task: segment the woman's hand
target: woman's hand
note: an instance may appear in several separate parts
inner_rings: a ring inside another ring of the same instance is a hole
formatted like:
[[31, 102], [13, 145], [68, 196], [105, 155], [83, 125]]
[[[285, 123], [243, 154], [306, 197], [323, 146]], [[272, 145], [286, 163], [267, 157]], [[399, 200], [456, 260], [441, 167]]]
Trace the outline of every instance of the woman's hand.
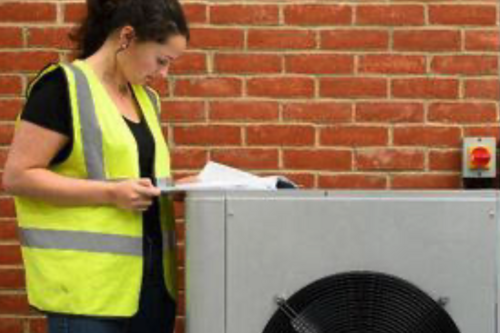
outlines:
[[112, 199], [113, 204], [120, 208], [140, 212], [146, 211], [151, 205], [154, 198], [159, 196], [161, 192], [158, 188], [153, 185], [150, 179], [146, 178], [135, 180], [129, 180], [118, 182], [113, 184]]

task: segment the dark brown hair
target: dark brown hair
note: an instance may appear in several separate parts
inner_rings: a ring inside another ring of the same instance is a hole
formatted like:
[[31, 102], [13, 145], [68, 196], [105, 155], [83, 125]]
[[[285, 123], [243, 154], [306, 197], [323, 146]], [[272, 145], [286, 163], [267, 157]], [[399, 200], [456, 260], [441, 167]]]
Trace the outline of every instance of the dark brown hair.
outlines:
[[172, 35], [183, 35], [188, 41], [190, 36], [188, 24], [181, 6], [178, 0], [87, 0], [87, 16], [83, 21], [80, 27], [69, 37], [77, 43], [78, 58], [82, 59], [90, 56], [98, 50], [104, 43], [109, 36], [118, 29], [128, 25], [132, 26], [139, 41], [155, 41], [161, 43], [165, 43]]

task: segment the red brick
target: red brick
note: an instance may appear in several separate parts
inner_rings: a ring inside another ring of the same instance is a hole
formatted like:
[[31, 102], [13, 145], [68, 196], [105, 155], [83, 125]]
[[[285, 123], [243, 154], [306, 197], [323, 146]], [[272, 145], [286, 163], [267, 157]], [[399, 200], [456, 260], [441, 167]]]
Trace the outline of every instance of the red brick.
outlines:
[[283, 112], [283, 119], [289, 121], [295, 121], [317, 123], [321, 124], [330, 123], [352, 122], [352, 108], [351, 104], [334, 102], [308, 102], [306, 103], [289, 103], [284, 105]]
[[385, 122], [387, 123], [424, 122], [424, 109], [423, 104], [419, 103], [391, 102], [377, 102], [369, 103], [365, 102], [356, 104], [356, 122]]
[[465, 81], [465, 98], [476, 98], [485, 99], [498, 100], [500, 93], [500, 85], [498, 79], [470, 79]]
[[[25, 288], [25, 280], [24, 271], [21, 269], [0, 269], [0, 289], [10, 289], [8, 290], [17, 289], [21, 289]], [[0, 333], [2, 332], [2, 327], [0, 323]]]
[[2, 318], [0, 321], [0, 333], [23, 333], [24, 331], [23, 324], [23, 320], [20, 318]]
[[0, 294], [0, 313], [4, 314], [12, 314], [16, 315], [23, 314], [30, 314], [30, 309], [27, 300], [26, 294]]
[[[8, 197], [9, 198], [0, 198], [0, 218], [11, 218], [15, 217], [15, 208], [14, 201], [12, 198]], [[2, 153], [0, 156], [0, 161], [2, 165], [6, 162], [5, 161], [7, 155], [7, 151], [2, 151]]]
[[176, 317], [175, 329], [175, 333], [185, 333], [186, 329], [185, 328], [185, 317], [178, 317], [180, 316]]
[[0, 245], [0, 265], [17, 265], [22, 263], [21, 250], [19, 245]]
[[385, 189], [387, 186], [387, 182], [386, 177], [382, 176], [375, 176], [366, 174], [352, 174], [350, 175], [320, 176], [318, 182], [318, 186], [321, 188], [347, 189], [351, 190], [352, 189]]
[[35, 318], [29, 320], [29, 332], [32, 333], [47, 333], [47, 325], [46, 318]]
[[222, 28], [218, 29], [210, 28], [191, 28], [191, 34], [190, 47], [194, 49], [242, 49], [244, 42], [244, 33], [242, 29], [228, 28]]
[[6, 145], [11, 143], [14, 133], [14, 128], [13, 124], [0, 124], [0, 145]]
[[320, 95], [323, 97], [352, 98], [386, 97], [388, 93], [388, 87], [387, 80], [383, 78], [374, 78], [352, 77], [347, 78], [325, 78], [320, 80]]
[[185, 79], [181, 79], [177, 80], [175, 90], [175, 95], [178, 96], [205, 97], [234, 97], [241, 96], [242, 92], [242, 83], [240, 79], [234, 78], [212, 77], [205, 77], [207, 78]]
[[64, 17], [64, 22], [70, 22], [72, 23], [79, 22], [85, 18], [87, 14], [87, 9], [85, 4], [83, 3], [69, 3], [64, 5], [63, 9]]
[[456, 147], [460, 145], [461, 141], [461, 135], [460, 128], [456, 127], [447, 127], [441, 126], [437, 127], [425, 126], [417, 126], [413, 127], [403, 127], [394, 129], [394, 145], [413, 146], [446, 147]]
[[425, 156], [424, 152], [420, 150], [398, 149], [389, 149], [385, 148], [383, 149], [361, 151], [356, 154], [356, 161], [357, 169], [363, 171], [389, 171], [412, 170], [423, 170], [425, 166]]
[[169, 72], [173, 74], [183, 74], [202, 73], [207, 73], [206, 55], [202, 53], [186, 53], [174, 61], [171, 68]]
[[493, 5], [429, 5], [429, 21], [431, 24], [452, 25], [457, 25], [461, 26], [466, 25], [478, 25], [482, 26], [489, 25], [496, 26], [496, 7]]
[[225, 102], [214, 102], [210, 104], [210, 111], [209, 116], [210, 120], [219, 121], [243, 121], [247, 122], [254, 121], [277, 121], [279, 116], [278, 103], [274, 102], [232, 101]]
[[278, 169], [278, 150], [274, 149], [232, 149], [230, 150], [214, 150], [211, 154], [211, 160], [238, 168], [245, 169]]
[[292, 181], [296, 184], [301, 188], [310, 188], [308, 189], [314, 188], [315, 184], [314, 183], [315, 176], [314, 175], [315, 173], [293, 172], [281, 172], [280, 170], [280, 175], [282, 175]]
[[0, 4], [0, 22], [24, 22], [28, 23], [39, 22], [52, 22], [56, 20], [56, 3], [38, 3], [34, 1], [20, 3], [17, 1], [12, 1], [8, 0], [5, 2]]
[[165, 79], [158, 77], [157, 77], [148, 85], [152, 88], [158, 93], [160, 97], [164, 96], [168, 96], [170, 91], [169, 82]]
[[350, 25], [352, 22], [353, 11], [350, 5], [335, 5], [331, 4], [327, 5], [311, 4], [303, 4], [299, 5], [289, 5], [285, 7], [284, 12], [285, 23], [289, 25]]
[[193, 125], [188, 127], [174, 127], [174, 140], [177, 145], [241, 145], [241, 128], [236, 126], [214, 125]]
[[460, 103], [434, 103], [429, 106], [428, 116], [428, 120], [433, 122], [456, 123], [470, 124], [477, 123], [496, 122], [498, 118], [496, 103], [468, 103], [462, 102]]
[[21, 47], [23, 46], [23, 42], [22, 29], [17, 27], [0, 27], [0, 48], [10, 48]]
[[475, 75], [496, 75], [498, 72], [498, 56], [474, 55], [454, 55], [452, 56], [435, 56], [431, 64], [431, 68], [433, 72], [441, 74], [452, 74]]
[[0, 100], [0, 119], [3, 120], [15, 120], [21, 110], [23, 106], [23, 101], [19, 100], [13, 100], [8, 99], [4, 100]]
[[253, 78], [248, 80], [247, 85], [247, 92], [249, 96], [270, 97], [282, 97], [291, 98], [312, 97], [314, 94], [314, 82], [312, 78], [292, 77], [277, 77], [273, 78]]
[[285, 150], [283, 153], [283, 163], [285, 168], [299, 170], [318, 170], [341, 171], [349, 171], [352, 167], [352, 155], [351, 151], [316, 149], [312, 150]]
[[[178, 266], [181, 267], [185, 267], [185, 244], [183, 243], [178, 243], [176, 249], [178, 250], [176, 251]], [[186, 313], [182, 310], [181, 312], [178, 312], [178, 315], [183, 315]], [[177, 295], [180, 296], [182, 295]]]
[[205, 111], [205, 107], [203, 102], [172, 101], [162, 102], [162, 112], [161, 117], [162, 121], [171, 122], [183, 122], [198, 121], [202, 121], [206, 118]]
[[[3, 95], [20, 95], [22, 92], [22, 84], [21, 77], [17, 76], [5, 75], [7, 76], [0, 76], [0, 94]], [[3, 113], [0, 110], [0, 114]]]
[[184, 292], [180, 292], [178, 296], [177, 313], [178, 315], [185, 316], [186, 312], [186, 309], [185, 296]]
[[320, 133], [320, 139], [321, 145], [338, 146], [384, 146], [388, 144], [388, 129], [384, 127], [360, 126], [351, 125], [349, 126], [333, 126], [322, 129]]
[[[174, 216], [176, 220], [176, 221], [183, 220], [185, 215], [184, 202], [182, 201], [174, 201]], [[178, 172], [174, 172], [173, 177], [175, 181], [176, 181], [182, 178], [190, 176], [194, 176], [197, 174], [192, 172], [190, 173]], [[180, 267], [180, 264], [178, 264], [178, 267]]]
[[457, 189], [461, 187], [461, 180], [460, 176], [456, 175], [443, 175], [421, 174], [415, 175], [394, 175], [392, 182], [392, 188], [397, 189], [421, 189], [419, 190], [428, 189]]
[[362, 55], [359, 60], [359, 72], [364, 73], [396, 74], [422, 74], [426, 72], [426, 60], [424, 56], [394, 55]]
[[162, 125], [162, 133], [164, 138], [166, 142], [169, 142], [169, 133], [172, 131], [170, 127], [166, 125]]
[[444, 30], [424, 30], [420, 31], [416, 30], [406, 30], [402, 31], [394, 31], [394, 50], [403, 51], [416, 51], [421, 52], [430, 51], [434, 52], [445, 51], [459, 51], [461, 47], [461, 40], [460, 31]]
[[354, 71], [354, 57], [349, 55], [327, 54], [310, 54], [308, 55], [290, 55], [285, 57], [286, 62], [285, 64], [286, 72], [293, 73], [316, 74], [352, 74]]
[[[185, 236], [186, 230], [186, 226], [184, 222], [179, 223], [178, 221], [175, 225], [177, 241], [181, 243], [185, 243], [186, 238]], [[178, 271], [182, 270], [181, 269], [179, 266]], [[184, 273], [183, 271], [182, 273]]]
[[18, 237], [17, 232], [17, 224], [15, 220], [13, 219], [10, 219], [0, 222], [0, 239], [3, 240], [17, 240]]
[[465, 49], [475, 51], [489, 51], [496, 52], [500, 47], [500, 33], [495, 30], [491, 31], [465, 31]]
[[215, 54], [214, 61], [215, 71], [222, 73], [278, 73], [282, 71], [282, 61], [281, 56], [277, 55], [257, 54]]
[[0, 53], [0, 71], [6, 72], [27, 71], [38, 71], [45, 67], [48, 63], [55, 62], [59, 61], [59, 56], [56, 52], [36, 51], [26, 51], [22, 52], [4, 52]]
[[321, 33], [321, 48], [324, 49], [349, 50], [384, 50], [388, 49], [389, 43], [389, 35], [387, 31], [379, 30], [354, 30], [337, 30], [325, 31]]
[[272, 5], [217, 5], [210, 7], [210, 21], [214, 24], [233, 24], [256, 25], [264, 25], [277, 24], [279, 21], [279, 11], [278, 6]]
[[248, 31], [248, 48], [253, 49], [310, 49], [316, 47], [316, 41], [315, 37], [316, 35], [314, 31], [284, 29], [264, 30], [258, 30], [252, 29]]
[[206, 150], [198, 149], [174, 148], [176, 149], [172, 149], [172, 168], [177, 170], [178, 169], [201, 169], [205, 164], [208, 160], [208, 154]]
[[189, 23], [191, 24], [196, 23], [206, 23], [207, 21], [207, 7], [205, 4], [199, 3], [183, 3], [183, 10]]
[[[8, 149], [6, 148], [2, 149], [0, 149], [0, 168], [3, 168], [5, 164], [7, 157], [8, 153]], [[2, 212], [2, 210], [0, 210], [0, 216], [3, 215]], [[5, 209], [5, 203], [3, 209]], [[8, 207], [7, 209], [9, 209]]]
[[430, 171], [460, 171], [462, 166], [461, 163], [461, 155], [462, 155], [460, 150], [444, 150], [442, 151], [431, 151], [429, 154], [429, 167]]
[[489, 124], [491, 125], [482, 125], [477, 127], [469, 126], [464, 128], [464, 132], [463, 136], [466, 137], [472, 136], [477, 137], [477, 136], [486, 137], [494, 137], [497, 139], [495, 140], [500, 140], [500, 127], [498, 126], [493, 126], [493, 124]]
[[458, 90], [459, 84], [458, 80], [454, 79], [421, 78], [412, 78], [410, 79], [396, 79], [392, 81], [392, 91], [393, 97], [412, 98], [428, 98], [432, 99], [436, 98], [441, 99], [454, 99], [458, 98]]
[[357, 7], [356, 18], [356, 23], [359, 25], [388, 25], [392, 26], [411, 25], [424, 25], [424, 7], [420, 5], [361, 5]]
[[183, 268], [179, 268], [177, 271], [177, 282], [178, 290], [183, 291], [185, 291], [185, 284], [186, 286], [185, 279], [185, 269]]
[[43, 47], [64, 49], [68, 49], [75, 48], [75, 45], [73, 44], [68, 36], [71, 30], [70, 28], [29, 28], [28, 31], [28, 46], [31, 47], [35, 46], [38, 47]]
[[259, 126], [250, 126], [246, 128], [247, 140], [247, 144], [252, 145], [298, 146], [311, 145], [314, 143], [315, 135], [315, 129], [311, 126], [296, 126], [268, 125], [263, 125]]

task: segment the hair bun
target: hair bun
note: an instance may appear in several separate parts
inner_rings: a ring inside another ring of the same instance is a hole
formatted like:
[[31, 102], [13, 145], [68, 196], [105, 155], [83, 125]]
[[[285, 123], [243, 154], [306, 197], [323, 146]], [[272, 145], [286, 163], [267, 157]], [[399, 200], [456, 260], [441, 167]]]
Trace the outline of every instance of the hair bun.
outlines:
[[93, 14], [98, 17], [105, 17], [109, 15], [115, 11], [120, 5], [121, 2], [126, 2], [123, 0], [87, 0], [87, 4], [89, 13]]

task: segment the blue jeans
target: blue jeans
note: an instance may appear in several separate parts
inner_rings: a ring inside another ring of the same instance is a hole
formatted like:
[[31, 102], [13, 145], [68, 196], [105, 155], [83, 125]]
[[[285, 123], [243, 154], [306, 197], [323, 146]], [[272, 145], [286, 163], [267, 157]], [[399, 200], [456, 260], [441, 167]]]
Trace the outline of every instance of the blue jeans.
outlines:
[[48, 333], [172, 333], [175, 327], [176, 305], [167, 291], [163, 283], [149, 284], [144, 285], [141, 291], [139, 310], [132, 318], [104, 318], [68, 315], [62, 314], [47, 314], [48, 324]]

